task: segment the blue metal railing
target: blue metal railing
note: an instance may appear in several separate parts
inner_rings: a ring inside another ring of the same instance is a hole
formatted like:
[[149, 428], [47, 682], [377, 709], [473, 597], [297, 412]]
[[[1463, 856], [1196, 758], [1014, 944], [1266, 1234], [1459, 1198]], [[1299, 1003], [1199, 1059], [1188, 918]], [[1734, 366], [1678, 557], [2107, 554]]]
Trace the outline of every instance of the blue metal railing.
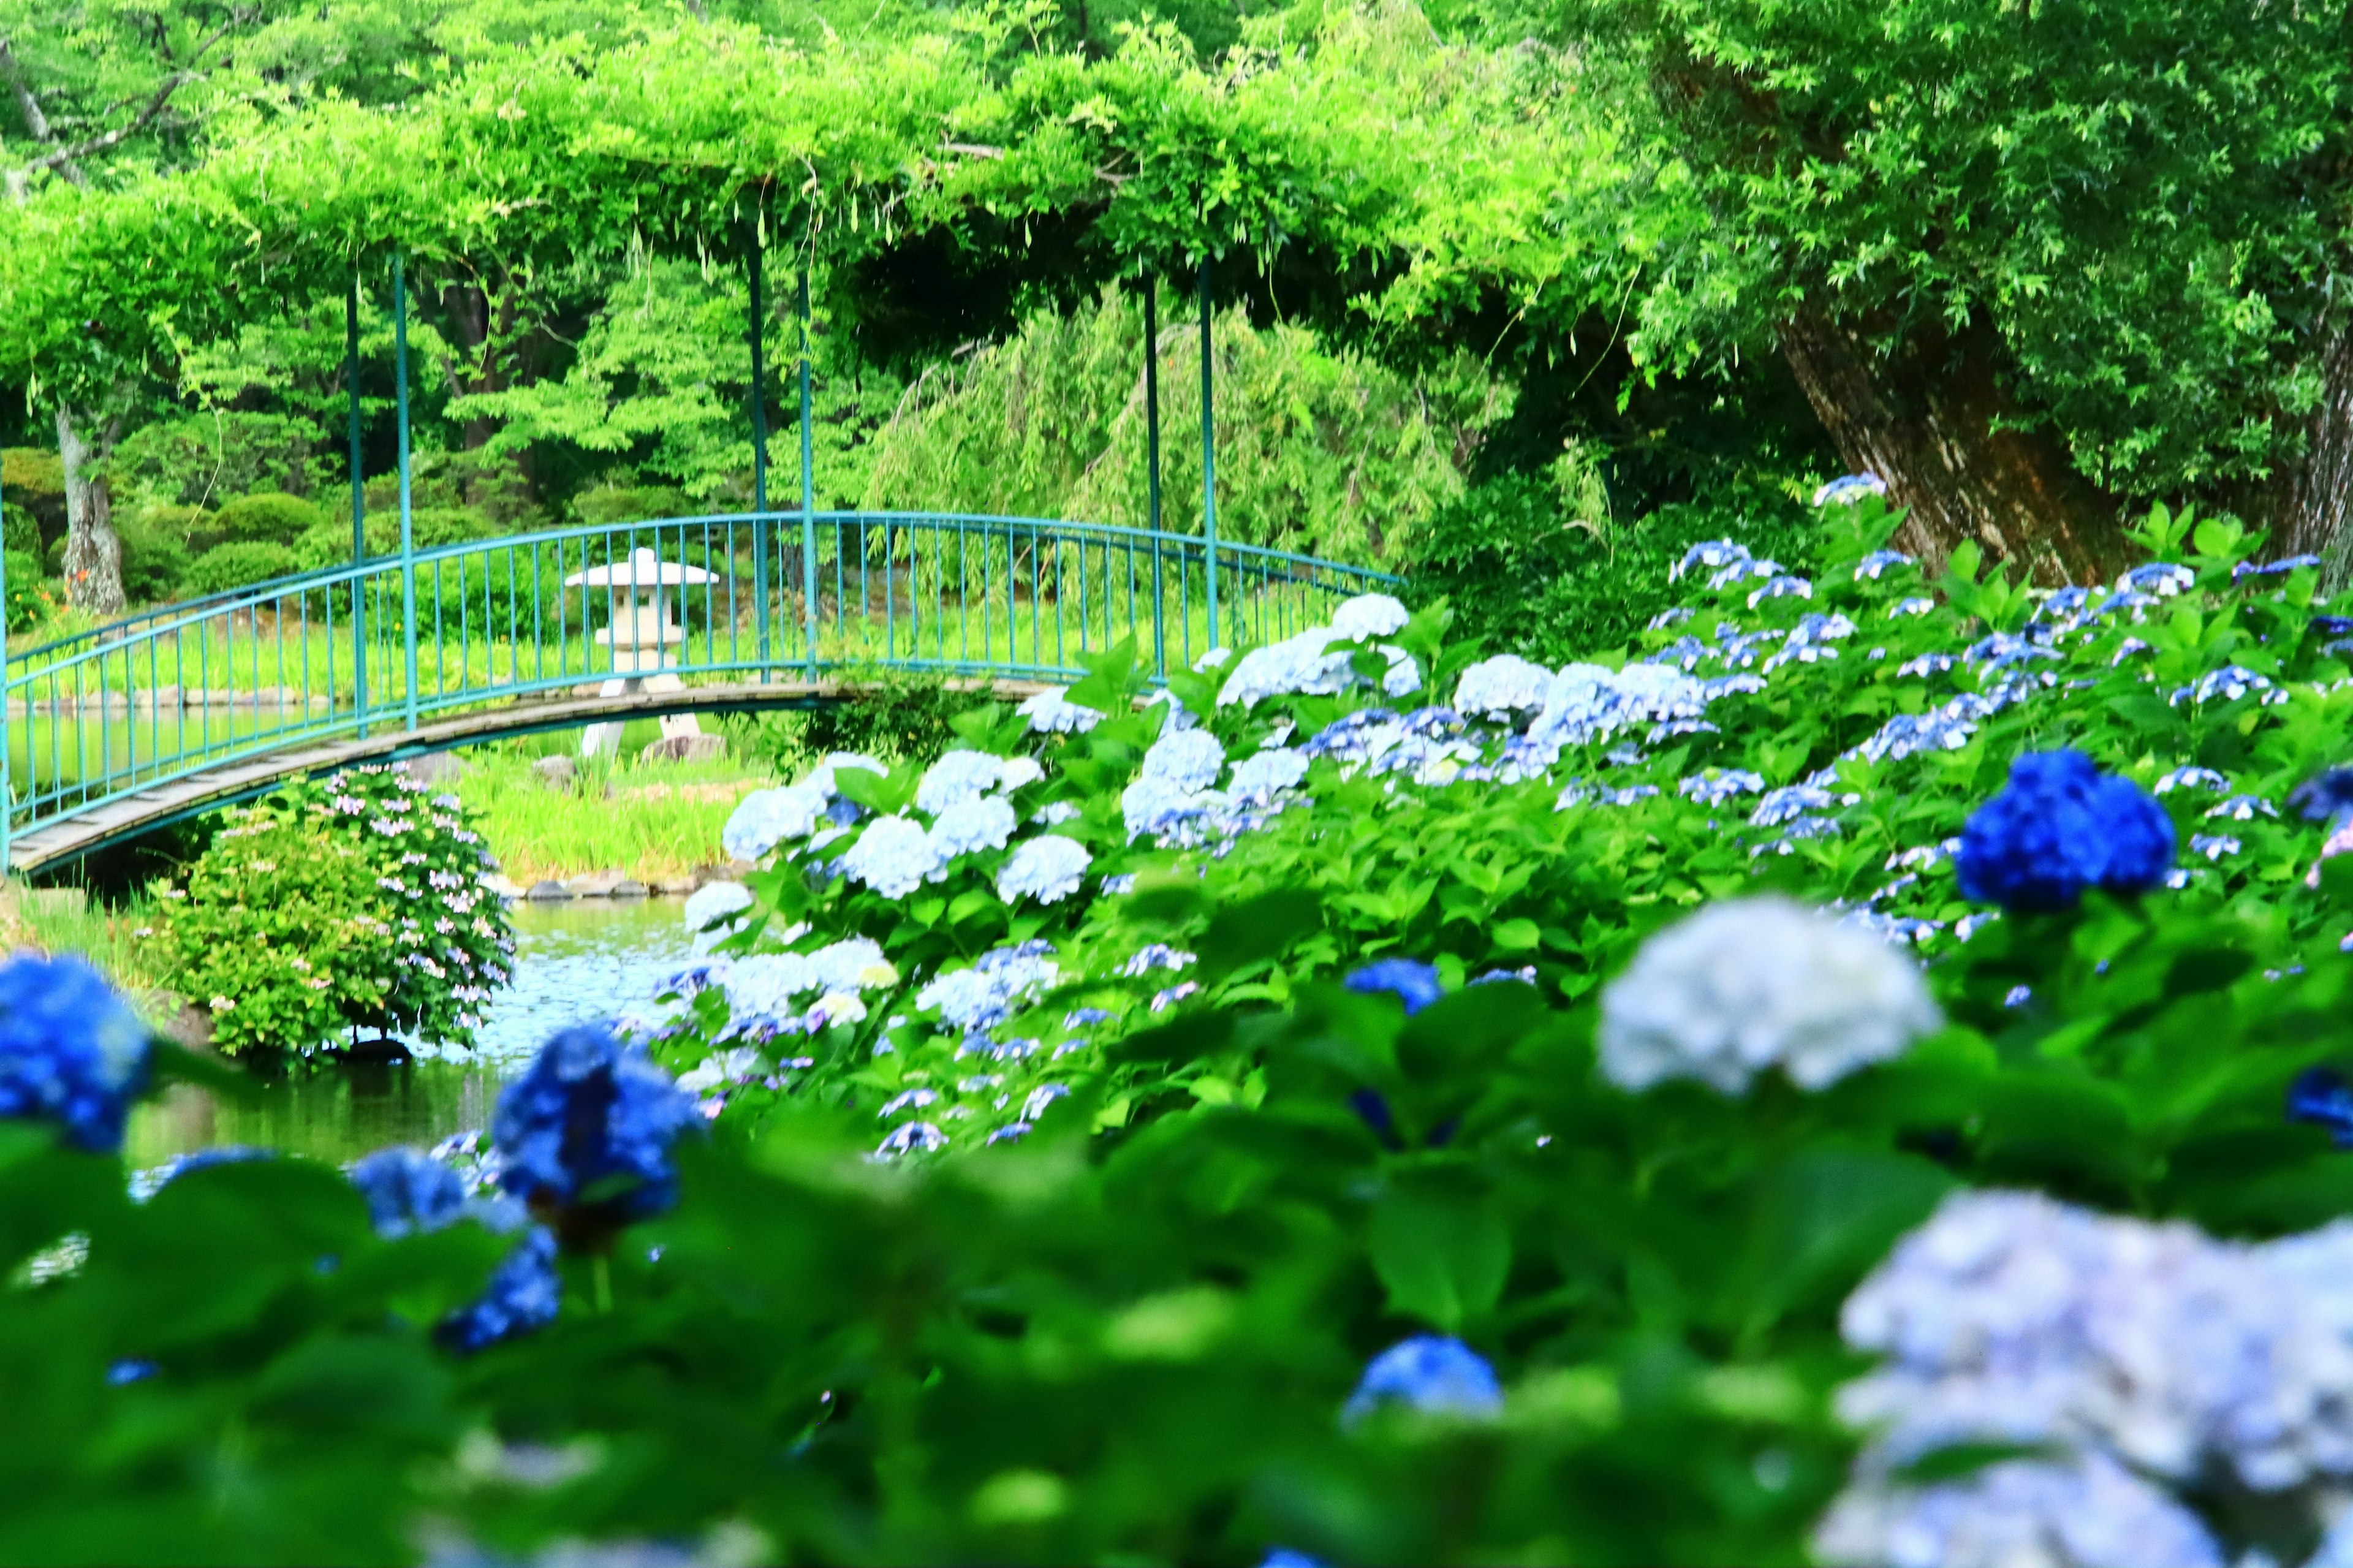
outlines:
[[1084, 657], [1131, 638], [1156, 681], [1214, 645], [1271, 641], [1321, 621], [1334, 599], [1395, 582], [1381, 573], [1228, 542], [1114, 526], [973, 514], [807, 510], [724, 514], [558, 530], [409, 552], [156, 609], [9, 657], [5, 683], [8, 809], [0, 815], [0, 875], [11, 838], [186, 776], [374, 731], [414, 731], [422, 721], [617, 679], [612, 642], [645, 645], [637, 673], [673, 675], [685, 684], [794, 681], [874, 669], [1052, 680], [1080, 677]]

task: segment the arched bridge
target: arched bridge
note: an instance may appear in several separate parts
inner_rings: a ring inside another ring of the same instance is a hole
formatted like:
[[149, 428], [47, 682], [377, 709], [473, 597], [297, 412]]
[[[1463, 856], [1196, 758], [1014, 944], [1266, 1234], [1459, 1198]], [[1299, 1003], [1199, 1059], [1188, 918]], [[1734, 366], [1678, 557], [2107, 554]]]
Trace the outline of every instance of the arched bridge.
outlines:
[[793, 510], [554, 530], [377, 558], [153, 610], [7, 657], [0, 731], [0, 875], [50, 867], [198, 811], [354, 763], [396, 759], [495, 737], [643, 716], [802, 707], [835, 700], [877, 675], [913, 672], [1018, 694], [1083, 675], [1082, 658], [1130, 638], [1155, 680], [1214, 646], [1268, 641], [1318, 622], [1335, 599], [1394, 582], [1382, 574], [1250, 546], [1117, 527], [988, 515]]

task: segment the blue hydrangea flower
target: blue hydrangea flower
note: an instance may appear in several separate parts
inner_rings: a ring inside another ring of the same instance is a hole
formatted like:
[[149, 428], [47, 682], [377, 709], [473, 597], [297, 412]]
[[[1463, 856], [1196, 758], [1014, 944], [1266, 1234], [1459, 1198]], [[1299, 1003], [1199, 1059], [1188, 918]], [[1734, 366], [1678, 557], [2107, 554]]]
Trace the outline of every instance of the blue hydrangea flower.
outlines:
[[111, 1363], [106, 1374], [106, 1382], [111, 1386], [122, 1386], [150, 1379], [159, 1374], [160, 1369], [154, 1362], [140, 1358], [126, 1358]]
[[2100, 774], [2083, 752], [2065, 750], [2019, 756], [2002, 790], [1970, 816], [1956, 865], [1963, 896], [2020, 911], [2071, 909], [2088, 887], [2120, 894], [2143, 893], [2161, 884], [2175, 858], [2176, 836], [2171, 820], [2154, 799], [2124, 777]]
[[676, 1179], [670, 1147], [682, 1129], [700, 1124], [694, 1099], [649, 1059], [642, 1045], [624, 1045], [603, 1025], [568, 1027], [550, 1038], [525, 1074], [502, 1091], [493, 1121], [494, 1141], [504, 1162], [501, 1184], [539, 1211], [572, 1212], [593, 1186], [617, 1179], [635, 1184], [616, 1197], [595, 1205], [620, 1219], [642, 1217], [666, 1209], [675, 1197]]
[[931, 849], [942, 862], [986, 849], [1003, 849], [1018, 826], [1013, 805], [999, 796], [973, 796], [955, 801], [942, 810], [929, 833]]
[[2306, 820], [2337, 824], [2353, 816], [2353, 768], [2339, 768], [2327, 771], [2300, 785], [2288, 797], [2288, 804], [2298, 811]]
[[1090, 852], [1077, 841], [1061, 836], [1045, 833], [1021, 843], [998, 873], [996, 884], [1000, 897], [1009, 905], [1025, 895], [1049, 905], [1077, 892], [1092, 859]]
[[372, 1225], [379, 1235], [389, 1238], [439, 1230], [466, 1215], [471, 1195], [463, 1178], [448, 1164], [412, 1147], [395, 1147], [375, 1152], [353, 1163], [348, 1176], [367, 1202]]
[[2312, 1122], [2327, 1128], [2337, 1148], [2353, 1148], [2353, 1085], [2349, 1085], [2342, 1074], [2327, 1068], [2317, 1067], [2306, 1069], [2293, 1081], [2287, 1093], [2286, 1116], [2291, 1121]]
[[1457, 1338], [1422, 1335], [1399, 1342], [1370, 1363], [1343, 1412], [1344, 1424], [1360, 1421], [1381, 1405], [1394, 1402], [1423, 1413], [1481, 1416], [1499, 1413], [1504, 1403], [1501, 1388], [1491, 1365]]
[[841, 871], [850, 881], [865, 883], [886, 899], [900, 899], [913, 891], [925, 879], [942, 871], [944, 863], [940, 847], [919, 823], [903, 816], [888, 816], [873, 821], [839, 863]]
[[149, 1052], [147, 1031], [94, 967], [75, 955], [48, 959], [23, 953], [0, 965], [0, 1117], [45, 1119], [58, 1123], [72, 1142], [90, 1151], [112, 1152], [121, 1146], [129, 1103], [145, 1082]]
[[1868, 496], [1884, 496], [1887, 492], [1886, 482], [1870, 469], [1834, 479], [1819, 487], [1813, 495], [1811, 504], [1817, 508], [1837, 505], [1855, 505]]
[[562, 1281], [555, 1268], [556, 1239], [546, 1227], [533, 1226], [498, 1266], [479, 1300], [446, 1318], [437, 1331], [442, 1342], [461, 1353], [475, 1353], [498, 1342], [542, 1328], [554, 1321], [561, 1309]]
[[747, 862], [757, 862], [784, 840], [807, 837], [825, 812], [829, 793], [808, 784], [787, 787], [755, 791], [741, 800], [722, 832], [722, 846], [733, 859]]
[[1363, 994], [1392, 993], [1401, 999], [1409, 1017], [1440, 999], [1444, 991], [1437, 970], [1432, 965], [1404, 957], [1390, 957], [1365, 965], [1347, 975], [1344, 983], [1348, 990]]

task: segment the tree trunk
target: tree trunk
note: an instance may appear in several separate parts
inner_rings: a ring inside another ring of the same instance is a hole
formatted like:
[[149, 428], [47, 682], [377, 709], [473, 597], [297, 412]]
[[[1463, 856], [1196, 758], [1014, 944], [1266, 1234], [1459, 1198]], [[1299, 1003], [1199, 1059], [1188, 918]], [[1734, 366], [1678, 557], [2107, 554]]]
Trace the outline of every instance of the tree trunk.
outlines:
[[1975, 540], [1992, 556], [2022, 565], [2043, 583], [2101, 581], [2116, 574], [2129, 557], [2118, 506], [2077, 474], [2060, 444], [2034, 432], [2000, 426], [2004, 416], [2017, 414], [1996, 378], [1998, 346], [1989, 329], [1973, 325], [1957, 337], [1939, 329], [1906, 333], [1891, 354], [1877, 353], [1862, 332], [1808, 307], [1779, 325], [1780, 344], [1793, 373], [1851, 471], [1875, 473], [1888, 484], [1890, 500], [1908, 513], [1897, 541], [1926, 561], [1939, 561], [1962, 540]]
[[2281, 476], [2274, 487], [2269, 514], [2274, 536], [2265, 554], [2274, 557], [2309, 552], [2324, 558], [2323, 580], [2333, 587], [2341, 587], [2353, 573], [2353, 326], [2339, 326], [2322, 340], [2319, 357], [2324, 395], [2306, 426], [2306, 453], [2297, 466]]
[[59, 441], [68, 519], [68, 533], [63, 563], [69, 605], [105, 617], [118, 616], [125, 609], [119, 541], [111, 525], [111, 494], [102, 467], [120, 434], [120, 420], [91, 420], [97, 426], [99, 446], [93, 450], [77, 426], [73, 409], [61, 404], [55, 416]]

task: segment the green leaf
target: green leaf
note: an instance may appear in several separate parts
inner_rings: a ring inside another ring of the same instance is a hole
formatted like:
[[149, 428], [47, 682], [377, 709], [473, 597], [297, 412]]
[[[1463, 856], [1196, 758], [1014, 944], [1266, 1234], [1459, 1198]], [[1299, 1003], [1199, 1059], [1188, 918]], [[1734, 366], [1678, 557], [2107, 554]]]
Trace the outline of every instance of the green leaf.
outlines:
[[1375, 1205], [1368, 1237], [1376, 1272], [1388, 1291], [1390, 1310], [1421, 1319], [1440, 1331], [1451, 1332], [1493, 1310], [1508, 1275], [1512, 1254], [1511, 1237], [1503, 1220], [1481, 1195], [1429, 1186], [1395, 1186]]

